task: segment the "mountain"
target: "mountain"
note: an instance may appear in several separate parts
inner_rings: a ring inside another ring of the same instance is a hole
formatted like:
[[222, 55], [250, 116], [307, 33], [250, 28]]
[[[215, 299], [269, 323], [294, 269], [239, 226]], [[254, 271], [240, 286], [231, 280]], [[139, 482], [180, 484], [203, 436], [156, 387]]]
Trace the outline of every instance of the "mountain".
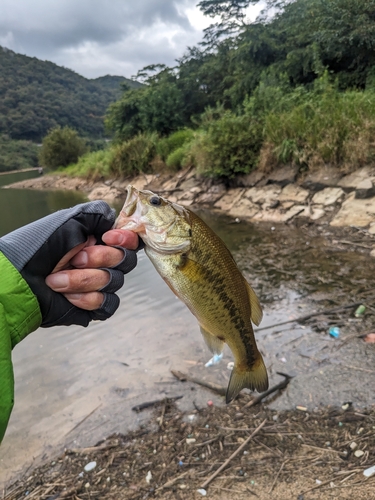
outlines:
[[101, 138], [104, 134], [103, 118], [109, 105], [121, 96], [123, 83], [134, 89], [142, 84], [123, 77], [107, 75], [96, 79], [87, 79], [73, 71], [50, 62], [22, 55], [0, 46], [0, 134], [6, 134], [13, 139], [25, 139], [39, 142], [51, 128], [58, 126], [69, 126], [77, 130], [80, 135], [92, 138]]

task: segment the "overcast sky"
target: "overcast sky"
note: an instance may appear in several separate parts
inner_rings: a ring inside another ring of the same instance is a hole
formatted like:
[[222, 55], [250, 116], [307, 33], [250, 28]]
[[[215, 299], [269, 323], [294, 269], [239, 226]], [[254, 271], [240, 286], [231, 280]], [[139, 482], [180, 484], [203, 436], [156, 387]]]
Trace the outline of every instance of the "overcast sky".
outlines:
[[130, 77], [143, 67], [150, 64], [163, 63], [173, 67], [176, 58], [183, 56], [187, 46], [193, 46], [203, 39], [202, 30], [213, 21], [204, 17], [196, 6], [200, 0], [0, 0], [0, 45], [19, 53], [50, 61], [70, 69], [88, 78], [94, 78], [108, 74]]

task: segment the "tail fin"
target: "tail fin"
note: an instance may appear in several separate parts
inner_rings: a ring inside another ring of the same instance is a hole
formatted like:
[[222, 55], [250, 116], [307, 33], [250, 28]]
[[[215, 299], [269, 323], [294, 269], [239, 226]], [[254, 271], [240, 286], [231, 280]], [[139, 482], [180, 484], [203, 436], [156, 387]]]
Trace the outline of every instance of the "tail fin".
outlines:
[[248, 388], [252, 390], [256, 390], [259, 392], [263, 392], [267, 390], [269, 385], [267, 371], [260, 353], [257, 362], [253, 365], [251, 369], [241, 370], [235, 366], [232, 371], [226, 394], [226, 404], [230, 403], [239, 393], [244, 388]]

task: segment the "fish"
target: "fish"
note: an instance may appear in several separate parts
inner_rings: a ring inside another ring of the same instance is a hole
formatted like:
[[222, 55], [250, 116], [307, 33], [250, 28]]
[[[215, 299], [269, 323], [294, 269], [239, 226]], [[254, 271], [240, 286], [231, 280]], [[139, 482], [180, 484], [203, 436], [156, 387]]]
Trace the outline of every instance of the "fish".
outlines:
[[114, 229], [126, 229], [136, 232], [144, 243], [145, 252], [158, 272], [177, 297], [183, 301], [198, 321], [201, 333], [208, 347], [213, 354], [220, 355], [226, 343], [234, 356], [234, 363], [226, 393], [226, 403], [230, 403], [244, 388], [265, 392], [268, 388], [268, 375], [262, 356], [257, 347], [252, 324], [259, 325], [262, 318], [262, 308], [254, 291], [243, 276], [230, 252], [224, 243], [199, 216], [189, 209], [170, 201], [159, 195], [147, 190], [139, 190], [128, 184], [126, 199], [114, 225]]

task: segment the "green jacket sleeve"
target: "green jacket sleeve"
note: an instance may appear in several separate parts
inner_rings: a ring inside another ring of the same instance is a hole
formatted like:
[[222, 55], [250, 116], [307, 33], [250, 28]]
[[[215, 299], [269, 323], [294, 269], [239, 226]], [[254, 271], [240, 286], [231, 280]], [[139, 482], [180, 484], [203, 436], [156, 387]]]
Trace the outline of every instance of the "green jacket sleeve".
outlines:
[[35, 296], [30, 289], [26, 282], [12, 264], [11, 264], [0, 251], [0, 444], [4, 435], [13, 406], [14, 394], [14, 381], [11, 354], [13, 347], [30, 333], [40, 326], [42, 319], [38, 302]]

